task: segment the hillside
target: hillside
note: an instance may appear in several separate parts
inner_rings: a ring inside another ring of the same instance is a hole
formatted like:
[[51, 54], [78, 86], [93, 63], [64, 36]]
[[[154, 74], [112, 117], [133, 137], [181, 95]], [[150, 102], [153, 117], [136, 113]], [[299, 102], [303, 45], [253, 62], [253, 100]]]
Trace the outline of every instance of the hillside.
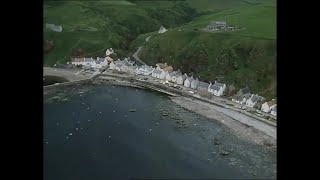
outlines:
[[[107, 48], [111, 47], [116, 51], [119, 56], [128, 56], [127, 52], [132, 41], [140, 34], [158, 30], [161, 25], [168, 27], [175, 27], [191, 20], [193, 15], [191, 8], [168, 1], [165, 3], [157, 3], [163, 5], [155, 8], [149, 5], [140, 5], [133, 2], [125, 1], [44, 1], [44, 37], [45, 41], [52, 42], [53, 49], [44, 55], [44, 64], [48, 65], [52, 65], [56, 63], [64, 63], [70, 60], [70, 56], [76, 56], [78, 51], [84, 52], [84, 56], [102, 56]], [[62, 32], [54, 32], [45, 27], [45, 23], [48, 23], [62, 26]]]
[[[195, 76], [200, 76], [202, 80], [209, 81], [219, 80], [228, 84], [234, 84], [238, 89], [247, 85], [255, 92], [270, 98], [276, 96], [276, 9], [270, 0], [263, 3], [257, 4], [246, 4], [221, 11], [204, 15], [194, 18], [191, 22], [176, 28], [169, 29], [169, 31], [163, 34], [155, 34], [144, 46], [139, 56], [143, 60], [151, 64], [158, 62], [167, 62], [173, 65], [175, 69], [180, 69], [185, 72], [193, 72]], [[238, 31], [228, 32], [204, 32], [199, 30], [207, 25], [212, 20], [226, 21], [232, 25], [241, 27], [242, 29]], [[134, 45], [142, 40], [146, 35], [141, 35], [131, 44]]]
[[[144, 45], [139, 57], [152, 66], [157, 62], [167, 62], [185, 72], [193, 72], [195, 76], [200, 76], [202, 80], [209, 81], [217, 80], [234, 85], [238, 88], [248, 85], [255, 92], [270, 98], [276, 96], [276, 0], [196, 0], [172, 1], [157, 1], [151, 0], [143, 1], [137, 0], [119, 1], [56, 1], [44, 1], [44, 64], [51, 66], [56, 63], [66, 63], [73, 56], [85, 56], [90, 57], [103, 56], [106, 49], [112, 47], [117, 53], [118, 57], [130, 56], [139, 46]], [[201, 31], [209, 22], [214, 20], [225, 21], [229, 24], [242, 28], [232, 32], [218, 32], [214, 33]], [[62, 26], [62, 32], [54, 32], [45, 27], [46, 22]], [[169, 30], [163, 34], [157, 34], [157, 31], [162, 24]], [[153, 35], [147, 43], [144, 38]]]

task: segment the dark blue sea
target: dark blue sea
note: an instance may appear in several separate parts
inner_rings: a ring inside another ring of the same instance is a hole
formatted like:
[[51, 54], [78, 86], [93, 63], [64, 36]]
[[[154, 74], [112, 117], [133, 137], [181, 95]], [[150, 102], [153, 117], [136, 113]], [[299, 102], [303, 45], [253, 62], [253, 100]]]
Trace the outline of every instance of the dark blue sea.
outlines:
[[[146, 90], [108, 85], [97, 85], [91, 86], [80, 85], [59, 90], [46, 94], [44, 101], [44, 180], [100, 180], [145, 179], [270, 179], [276, 179], [276, 151], [268, 147], [258, 145], [239, 139], [225, 126], [194, 113], [186, 110], [174, 103], [165, 95]], [[222, 155], [225, 151], [231, 152], [227, 155]], [[163, 112], [167, 112], [168, 116], [163, 116]], [[129, 112], [132, 108], [136, 112]]]

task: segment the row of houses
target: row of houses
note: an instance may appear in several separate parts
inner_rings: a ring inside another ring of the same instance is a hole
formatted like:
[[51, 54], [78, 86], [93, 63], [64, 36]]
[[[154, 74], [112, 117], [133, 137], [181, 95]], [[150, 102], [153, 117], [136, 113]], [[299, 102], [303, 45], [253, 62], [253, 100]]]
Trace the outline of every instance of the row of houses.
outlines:
[[[193, 89], [201, 91], [205, 91], [210, 93], [216, 96], [222, 96], [226, 89], [226, 84], [215, 81], [213, 84], [204, 82], [192, 76], [188, 76], [186, 73], [182, 74], [180, 70], [174, 71], [173, 67], [168, 65], [167, 63], [157, 63], [155, 67], [150, 66], [146, 65], [138, 66], [134, 64], [136, 63], [129, 58], [121, 59], [114, 61], [111, 57], [107, 56], [104, 58], [97, 58], [96, 60], [92, 58], [75, 58], [72, 60], [72, 64], [77, 65], [82, 65], [84, 68], [89, 67], [98, 69], [104, 67], [108, 66], [109, 69], [132, 74], [137, 75], [151, 76], [155, 78], [170, 82], [187, 87]], [[247, 87], [242, 89], [241, 89], [232, 97], [232, 101], [249, 107], [254, 108], [261, 109], [261, 111], [272, 114], [276, 116], [276, 101], [274, 100], [265, 103], [265, 98], [256, 94], [251, 94], [249, 88]]]
[[223, 30], [227, 31], [228, 30], [234, 30], [236, 27], [228, 25], [225, 21], [212, 21], [207, 25], [207, 29], [211, 31]]
[[260, 96], [257, 94], [251, 94], [249, 88], [247, 87], [242, 89], [241, 89], [232, 97], [232, 101], [240, 104], [245, 105], [249, 107], [254, 108], [252, 107], [259, 109], [264, 112], [269, 113], [275, 116], [277, 115], [277, 107], [276, 100], [273, 100], [266, 102], [264, 97]]
[[108, 66], [109, 61], [112, 61], [112, 58], [108, 57], [103, 58], [97, 57], [97, 59], [93, 59], [92, 57], [90, 58], [74, 58], [71, 60], [71, 64], [78, 66], [80, 65], [84, 67], [82, 68], [95, 68], [100, 69], [100, 68]]
[[222, 83], [216, 82], [216, 80], [214, 84], [211, 83], [209, 84], [205, 82], [199, 81], [199, 79], [192, 76], [189, 77], [186, 73], [182, 74], [180, 70], [174, 71], [172, 66], [167, 65], [167, 63], [157, 63], [155, 68], [151, 66], [145, 65], [139, 66], [135, 66], [131, 64], [125, 59], [126, 60], [118, 60], [110, 63], [109, 65], [109, 69], [114, 70], [137, 74], [138, 75], [151, 76], [155, 78], [174, 83], [193, 89], [205, 90], [212, 94], [216, 96], [221, 96], [224, 92], [226, 88], [226, 85]]
[[71, 60], [71, 64], [76, 65], [80, 65], [84, 67], [85, 68], [92, 67], [90, 68], [95, 68], [99, 69], [103, 67], [108, 66], [109, 63], [113, 61], [114, 60], [110, 57], [108, 56], [114, 53], [114, 50], [112, 48], [108, 48], [110, 49], [107, 49], [105, 53], [106, 53], [106, 57], [103, 58], [97, 57], [97, 59], [89, 58], [82, 57], [80, 58], [72, 58]]

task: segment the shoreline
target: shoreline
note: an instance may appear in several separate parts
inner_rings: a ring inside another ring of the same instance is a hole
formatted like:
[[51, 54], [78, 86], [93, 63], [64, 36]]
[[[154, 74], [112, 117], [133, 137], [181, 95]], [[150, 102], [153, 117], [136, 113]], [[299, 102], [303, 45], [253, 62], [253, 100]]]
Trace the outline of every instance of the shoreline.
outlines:
[[277, 145], [276, 140], [276, 128], [254, 119], [254, 118], [249, 117], [244, 114], [240, 115], [240, 114], [231, 110], [222, 108], [214, 105], [196, 100], [193, 100], [189, 98], [183, 97], [170, 97], [171, 100], [180, 106], [188, 110], [203, 116], [207, 118], [218, 122], [226, 126], [238, 137], [245, 140], [261, 145], [265, 145], [270, 146], [276, 148]]
[[[238, 137], [242, 139], [247, 140], [256, 144], [269, 146], [276, 147], [276, 127], [242, 113], [237, 112], [226, 108], [196, 99], [192, 97], [187, 97], [179, 95], [173, 96], [167, 93], [163, 89], [162, 93], [166, 93], [170, 99], [172, 101], [178, 105], [188, 110], [198, 114], [207, 118], [211, 120], [214, 120], [226, 126]], [[147, 87], [143, 87], [137, 84], [133, 84], [124, 80], [120, 81], [115, 78], [103, 77], [99, 77], [99, 80], [92, 83], [97, 84], [106, 84], [123, 86], [127, 86], [136, 88], [149, 89], [160, 92], [156, 89]]]
[[127, 86], [137, 88], [148, 89], [159, 92], [167, 94], [172, 101], [182, 107], [188, 110], [220, 123], [226, 126], [236, 135], [241, 138], [257, 144], [264, 145], [271, 147], [276, 147], [276, 125], [260, 120], [254, 117], [232, 109], [226, 108], [218, 103], [207, 102], [203, 100], [182, 92], [157, 85], [157, 84], [144, 81], [139, 81], [131, 78], [124, 75], [110, 74], [105, 74], [101, 76], [90, 82], [93, 84], [107, 84], [121, 86]]

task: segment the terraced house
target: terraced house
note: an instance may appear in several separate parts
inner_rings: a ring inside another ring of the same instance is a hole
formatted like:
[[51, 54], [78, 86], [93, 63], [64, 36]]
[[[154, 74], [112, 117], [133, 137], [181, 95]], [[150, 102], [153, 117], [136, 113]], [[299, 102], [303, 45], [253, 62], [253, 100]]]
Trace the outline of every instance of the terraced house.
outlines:
[[184, 82], [187, 78], [188, 77], [186, 73], [183, 74], [185, 75], [180, 75], [177, 79], [177, 84], [182, 85], [184, 84]]
[[152, 72], [152, 77], [160, 79], [160, 76], [162, 72], [162, 70], [156, 69]]
[[208, 88], [208, 92], [209, 92], [214, 95], [217, 96], [221, 96], [223, 93], [226, 87], [226, 85], [222, 83], [220, 83], [216, 81], [215, 82], [212, 86], [212, 84], [211, 82]]
[[194, 79], [193, 80], [193, 76], [189, 77], [188, 76], [184, 82], [184, 86], [186, 87], [190, 87], [191, 83]]
[[276, 105], [276, 100], [271, 100], [271, 101], [263, 103], [261, 109], [261, 111], [268, 113], [275, 107], [276, 107], [277, 103]]
[[261, 102], [265, 99], [263, 97], [253, 94], [252, 94], [250, 98], [246, 101], [246, 106], [250, 107], [254, 107], [256, 104], [257, 103]]
[[197, 89], [197, 88], [199, 81], [197, 77], [196, 79], [194, 79], [191, 83], [190, 87], [193, 89]]

